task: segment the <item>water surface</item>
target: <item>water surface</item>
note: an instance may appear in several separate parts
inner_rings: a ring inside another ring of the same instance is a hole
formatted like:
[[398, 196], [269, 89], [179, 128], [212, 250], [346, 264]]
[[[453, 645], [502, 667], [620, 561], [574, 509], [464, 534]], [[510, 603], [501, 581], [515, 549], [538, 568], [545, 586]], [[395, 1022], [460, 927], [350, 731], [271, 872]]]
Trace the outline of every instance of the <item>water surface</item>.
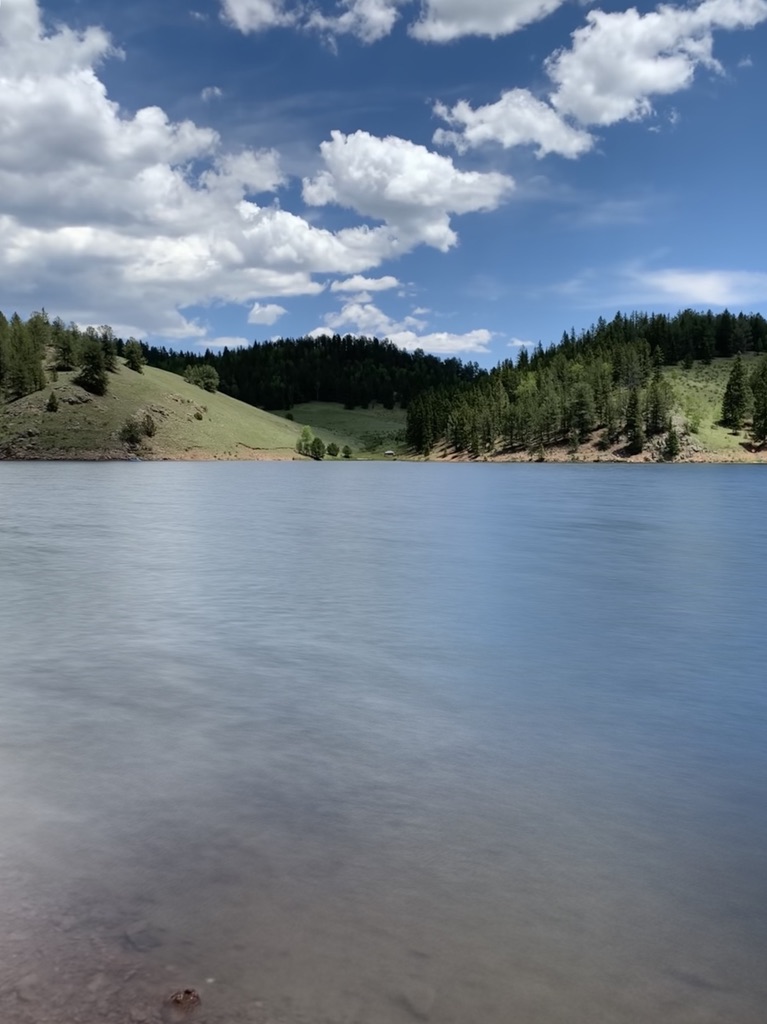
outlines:
[[273, 1019], [348, 1024], [398, 1024], [421, 1018], [448, 1024], [763, 1023], [767, 994], [767, 698], [764, 633], [767, 476], [756, 467], [343, 464], [119, 464], [0, 464], [0, 672], [0, 880], [6, 924], [0, 981], [2, 1021], [62, 1024], [111, 1020], [151, 1019], [164, 986], [196, 985], [210, 1023]]

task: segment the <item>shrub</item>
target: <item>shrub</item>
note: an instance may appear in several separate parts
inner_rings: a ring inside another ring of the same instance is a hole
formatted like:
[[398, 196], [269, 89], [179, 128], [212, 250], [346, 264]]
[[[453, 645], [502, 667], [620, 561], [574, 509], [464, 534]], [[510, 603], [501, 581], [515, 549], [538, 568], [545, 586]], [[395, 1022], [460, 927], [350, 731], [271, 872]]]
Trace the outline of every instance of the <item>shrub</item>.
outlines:
[[120, 432], [120, 438], [124, 443], [135, 446], [140, 444], [144, 435], [143, 427], [140, 421], [135, 417], [129, 417], [125, 422]]
[[124, 356], [127, 368], [143, 374], [143, 366], [145, 362], [144, 354], [140, 344], [135, 338], [129, 338], [124, 347]]
[[311, 443], [310, 453], [312, 458], [319, 461], [324, 458], [326, 451], [325, 445], [321, 438], [315, 436]]
[[184, 375], [184, 380], [210, 392], [216, 392], [219, 386], [219, 376], [215, 368], [208, 364], [200, 364], [193, 366], [187, 366]]
[[46, 410], [49, 412], [57, 412], [59, 405], [57, 397], [53, 391], [50, 394], [50, 395], [46, 404]]
[[199, 421], [203, 420], [203, 413], [199, 410], [195, 410], [194, 414], [194, 419], [199, 420]]
[[340, 451], [339, 447], [335, 442], [331, 442], [327, 447], [327, 454], [332, 457], [337, 457]]
[[152, 437], [156, 434], [156, 423], [153, 417], [147, 412], [143, 417], [141, 424], [145, 436]]
[[81, 370], [73, 382], [94, 394], [100, 396], [106, 394], [108, 382], [102, 345], [98, 339], [89, 338], [84, 342], [81, 358]]
[[342, 452], [344, 459], [350, 459], [352, 455], [352, 450], [348, 444], [343, 447]]

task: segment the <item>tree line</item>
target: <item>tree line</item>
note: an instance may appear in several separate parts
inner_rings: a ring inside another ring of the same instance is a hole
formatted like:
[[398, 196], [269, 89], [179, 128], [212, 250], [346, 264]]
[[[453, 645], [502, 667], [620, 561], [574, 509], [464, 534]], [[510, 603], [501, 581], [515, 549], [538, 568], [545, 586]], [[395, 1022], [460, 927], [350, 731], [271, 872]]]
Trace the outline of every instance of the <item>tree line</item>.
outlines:
[[[546, 349], [540, 344], [530, 353], [522, 349], [516, 363], [508, 359], [470, 383], [428, 389], [414, 399], [408, 407], [406, 435], [409, 446], [427, 455], [439, 442], [477, 457], [500, 443], [513, 450], [543, 453], [550, 445], [567, 444], [574, 450], [599, 429], [601, 446], [606, 449], [623, 440], [626, 454], [635, 454], [643, 450], [648, 438], [670, 432], [673, 395], [661, 367], [681, 362], [689, 368], [696, 359], [709, 364], [716, 356], [729, 356], [748, 351], [767, 353], [767, 321], [760, 315], [698, 313], [686, 310], [674, 316], [618, 313], [609, 323], [602, 318], [578, 336], [566, 332], [559, 343]], [[744, 418], [751, 402], [760, 409], [761, 378], [747, 382], [746, 401], [740, 420]], [[758, 425], [754, 426], [754, 440], [763, 441]], [[679, 438], [671, 437], [671, 450], [677, 446]], [[732, 421], [723, 409], [723, 422]]]
[[457, 359], [442, 359], [419, 350], [410, 352], [398, 348], [390, 341], [373, 338], [334, 335], [261, 342], [239, 349], [224, 348], [219, 354], [207, 350], [202, 354], [173, 352], [165, 348], [144, 347], [148, 364], [182, 375], [202, 364], [215, 368], [222, 392], [247, 403], [269, 410], [288, 410], [298, 403], [317, 401], [342, 403], [346, 408], [365, 407], [379, 401], [385, 408], [407, 407], [415, 396], [431, 388], [441, 388], [474, 381], [486, 373], [475, 363], [464, 363]]

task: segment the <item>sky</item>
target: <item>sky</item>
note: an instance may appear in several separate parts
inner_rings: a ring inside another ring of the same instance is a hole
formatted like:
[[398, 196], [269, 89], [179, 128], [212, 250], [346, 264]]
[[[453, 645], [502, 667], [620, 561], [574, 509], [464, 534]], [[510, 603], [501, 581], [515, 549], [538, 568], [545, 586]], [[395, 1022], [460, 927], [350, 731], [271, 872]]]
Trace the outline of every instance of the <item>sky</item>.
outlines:
[[767, 313], [767, 0], [717, 0], [656, 6], [549, 0], [77, 0], [0, 0], [0, 310], [26, 315], [39, 308], [82, 325], [111, 324], [119, 335], [188, 351], [324, 332], [387, 337], [399, 345], [492, 365], [515, 355], [521, 344], [557, 342], [563, 333], [632, 309], [672, 313], [687, 308]]

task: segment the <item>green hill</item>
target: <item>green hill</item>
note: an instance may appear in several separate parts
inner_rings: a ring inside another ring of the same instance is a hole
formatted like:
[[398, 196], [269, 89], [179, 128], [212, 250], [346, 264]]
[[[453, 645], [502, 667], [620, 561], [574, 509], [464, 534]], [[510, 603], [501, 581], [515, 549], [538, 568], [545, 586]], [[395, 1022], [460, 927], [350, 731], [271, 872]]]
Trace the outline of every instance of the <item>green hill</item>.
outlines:
[[334, 440], [342, 448], [347, 445], [366, 458], [382, 457], [385, 450], [393, 450], [399, 455], [406, 455], [408, 451], [405, 444], [404, 435], [406, 423], [406, 411], [401, 409], [389, 410], [380, 405], [369, 408], [346, 409], [342, 404], [329, 402], [308, 402], [294, 405], [289, 413], [283, 412], [278, 415], [291, 417], [297, 424], [310, 426], [313, 432], [327, 441]]
[[[101, 459], [139, 457], [149, 459], [217, 459], [300, 458], [294, 453], [301, 426], [218, 393], [208, 393], [171, 373], [147, 366], [141, 374], [125, 367], [120, 359], [120, 370], [110, 375], [107, 395], [95, 397], [72, 382], [76, 374], [60, 372], [44, 389], [5, 405], [0, 412], [0, 458]], [[144, 437], [139, 446], [126, 444], [120, 437], [127, 420], [149, 416], [157, 429], [152, 437]], [[52, 392], [59, 406], [55, 412], [45, 410]], [[325, 434], [320, 428], [316, 432], [325, 439]]]

